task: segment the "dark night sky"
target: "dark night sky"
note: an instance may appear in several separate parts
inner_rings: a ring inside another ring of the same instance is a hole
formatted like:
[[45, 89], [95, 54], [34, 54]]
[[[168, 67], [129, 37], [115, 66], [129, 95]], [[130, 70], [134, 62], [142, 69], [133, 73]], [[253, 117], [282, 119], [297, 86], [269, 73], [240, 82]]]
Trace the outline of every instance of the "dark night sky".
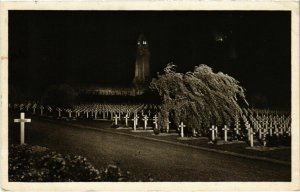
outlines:
[[247, 91], [247, 96], [251, 97], [260, 94], [268, 98], [270, 106], [279, 107], [289, 107], [290, 103], [291, 71], [291, 45], [290, 28], [291, 24], [289, 11], [9, 11], [9, 83], [15, 87], [22, 87], [25, 94], [37, 94], [51, 84], [63, 83], [74, 84], [113, 85], [128, 84], [133, 80], [137, 39], [140, 33], [144, 34], [149, 42], [151, 57], [150, 66], [153, 75], [164, 68], [168, 62], [172, 62], [178, 66], [178, 71], [185, 72], [193, 69], [194, 65], [207, 64], [216, 71], [222, 71], [236, 78]]

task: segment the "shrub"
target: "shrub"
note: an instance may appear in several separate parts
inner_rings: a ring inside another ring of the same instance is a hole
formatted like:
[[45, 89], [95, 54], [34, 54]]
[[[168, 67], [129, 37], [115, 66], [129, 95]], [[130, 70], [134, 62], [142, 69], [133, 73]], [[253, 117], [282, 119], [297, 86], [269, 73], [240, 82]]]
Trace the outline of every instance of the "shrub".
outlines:
[[157, 128], [154, 128], [153, 130], [155, 135], [158, 135], [160, 132], [161, 131]]
[[14, 181], [23, 182], [56, 182], [79, 181], [128, 181], [133, 180], [129, 172], [123, 172], [118, 166], [114, 165], [108, 165], [107, 167], [100, 171], [93, 166], [87, 159], [81, 156], [75, 155], [77, 156], [63, 155], [58, 153], [50, 150], [44, 147], [37, 146], [21, 145], [11, 145], [9, 149], [9, 181], [14, 182]]

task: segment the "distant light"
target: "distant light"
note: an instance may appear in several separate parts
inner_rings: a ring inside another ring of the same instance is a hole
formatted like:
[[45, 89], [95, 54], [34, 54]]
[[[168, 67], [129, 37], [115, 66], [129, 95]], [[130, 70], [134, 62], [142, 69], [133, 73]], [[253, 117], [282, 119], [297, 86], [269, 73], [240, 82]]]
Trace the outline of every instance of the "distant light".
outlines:
[[215, 38], [215, 41], [219, 42], [223, 42], [224, 41], [223, 37], [219, 36]]

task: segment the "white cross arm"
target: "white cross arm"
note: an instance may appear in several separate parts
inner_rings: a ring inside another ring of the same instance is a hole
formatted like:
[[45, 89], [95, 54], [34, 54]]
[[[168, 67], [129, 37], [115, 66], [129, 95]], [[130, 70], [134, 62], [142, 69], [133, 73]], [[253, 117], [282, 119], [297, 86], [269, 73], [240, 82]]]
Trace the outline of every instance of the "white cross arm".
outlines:
[[23, 122], [31, 122], [31, 119], [14, 119], [15, 124], [16, 123]]
[[26, 122], [31, 122], [31, 119], [25, 119], [25, 115], [26, 114], [22, 113], [21, 112], [20, 119], [14, 119], [15, 124], [16, 123], [18, 123], [21, 122], [19, 123]]

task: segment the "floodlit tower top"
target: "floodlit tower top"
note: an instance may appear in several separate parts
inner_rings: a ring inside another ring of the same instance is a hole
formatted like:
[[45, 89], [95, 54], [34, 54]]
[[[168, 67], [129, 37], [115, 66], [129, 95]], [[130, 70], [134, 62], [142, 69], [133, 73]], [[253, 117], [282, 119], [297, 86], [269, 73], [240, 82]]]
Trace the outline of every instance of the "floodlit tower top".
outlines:
[[143, 34], [140, 34], [138, 39], [137, 42], [137, 52], [136, 59], [135, 72], [135, 76], [133, 81], [136, 86], [140, 86], [145, 84], [148, 79], [149, 81], [149, 76], [150, 76], [149, 72], [150, 64], [149, 65], [150, 54], [148, 44], [148, 42]]

